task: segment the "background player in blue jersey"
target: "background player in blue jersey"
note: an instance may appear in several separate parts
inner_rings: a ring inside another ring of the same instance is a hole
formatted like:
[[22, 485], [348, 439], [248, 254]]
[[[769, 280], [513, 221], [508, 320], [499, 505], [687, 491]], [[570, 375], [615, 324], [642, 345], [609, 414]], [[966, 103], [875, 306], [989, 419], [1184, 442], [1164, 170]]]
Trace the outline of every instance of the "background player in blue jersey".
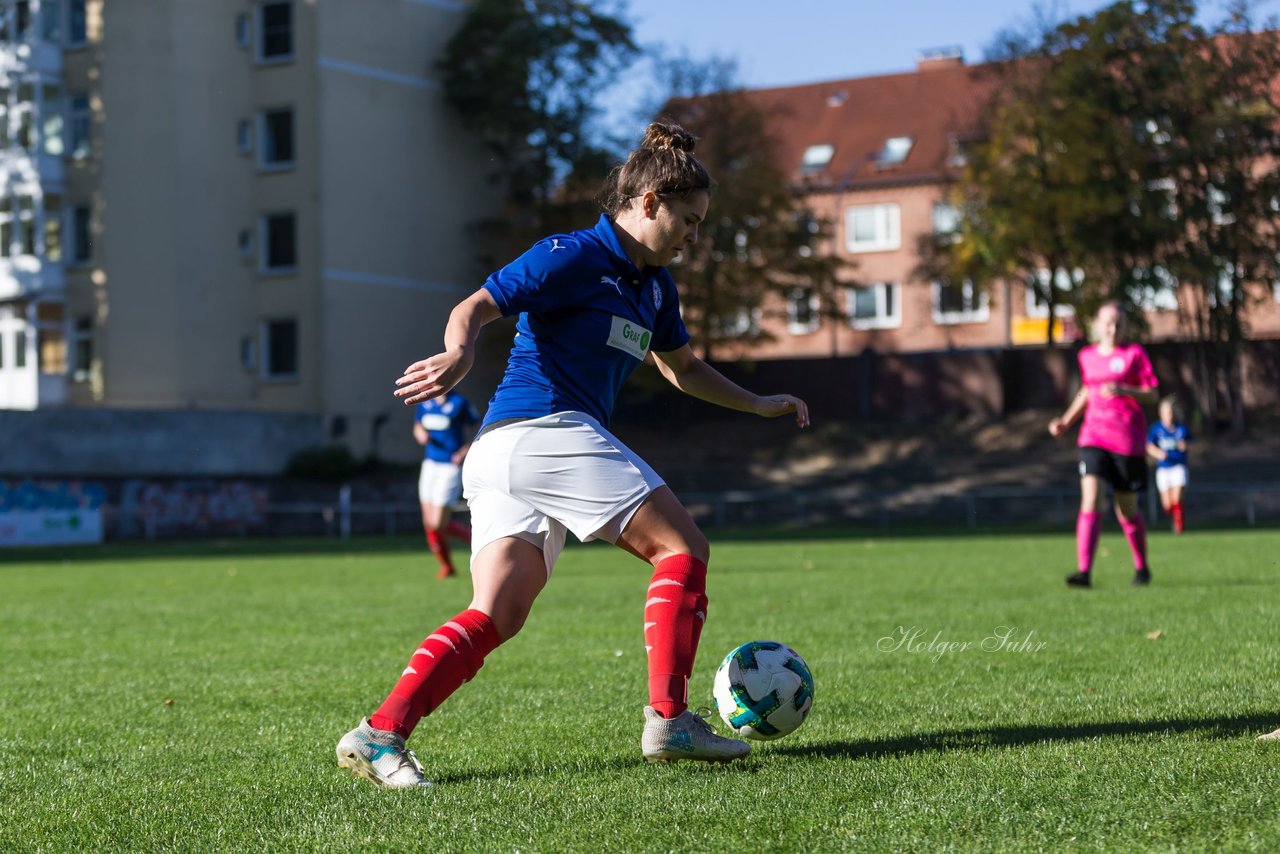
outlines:
[[1147, 454], [1157, 460], [1155, 480], [1163, 509], [1171, 517], [1174, 532], [1180, 534], [1184, 531], [1183, 495], [1188, 482], [1187, 447], [1193, 437], [1182, 419], [1176, 396], [1171, 395], [1164, 398], [1159, 405], [1159, 421], [1152, 426], [1148, 433]]
[[717, 736], [705, 719], [687, 709], [688, 683], [706, 611], [707, 540], [671, 490], [650, 467], [607, 430], [618, 388], [635, 368], [651, 359], [665, 378], [683, 392], [722, 406], [767, 417], [791, 414], [802, 428], [809, 422], [806, 403], [790, 395], [759, 396], [736, 385], [692, 354], [669, 264], [696, 239], [710, 203], [714, 182], [692, 153], [696, 139], [678, 126], [653, 122], [640, 146], [614, 171], [603, 198], [604, 213], [594, 228], [548, 237], [498, 272], [453, 310], [444, 335], [445, 351], [407, 367], [396, 394], [410, 404], [447, 394], [471, 368], [481, 327], [500, 317], [519, 317], [505, 373], [464, 466], [463, 480], [473, 528], [472, 603], [422, 642], [382, 706], [338, 742], [338, 764], [371, 781], [394, 787], [430, 785], [405, 741], [419, 721], [480, 669], [486, 655], [520, 630], [570, 531], [580, 540], [599, 539], [614, 543], [653, 566], [643, 614], [649, 693], [641, 741], [642, 754], [650, 761], [728, 761], [750, 752], [747, 742]]
[[446, 395], [416, 404], [413, 438], [424, 448], [424, 458], [420, 469], [418, 492], [425, 535], [429, 548], [441, 564], [437, 578], [446, 578], [456, 574], [447, 539], [450, 535], [470, 544], [471, 529], [451, 517], [451, 505], [462, 497], [461, 466], [470, 446], [472, 428], [480, 419], [474, 408], [461, 394], [451, 392]]

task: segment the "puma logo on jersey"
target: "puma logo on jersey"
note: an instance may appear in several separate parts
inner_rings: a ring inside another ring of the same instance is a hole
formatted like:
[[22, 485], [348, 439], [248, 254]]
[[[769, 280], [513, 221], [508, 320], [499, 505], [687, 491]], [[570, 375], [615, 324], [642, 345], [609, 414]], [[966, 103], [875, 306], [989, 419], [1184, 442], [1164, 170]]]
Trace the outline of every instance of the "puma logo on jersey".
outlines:
[[611, 279], [606, 276], [601, 276], [601, 283], [609, 284], [615, 287], [615, 290], [621, 295], [620, 285], [621, 277], [615, 279]]
[[550, 252], [554, 253], [553, 252], [559, 249], [563, 249], [567, 248], [560, 245], [558, 238], [553, 238], [551, 247]]

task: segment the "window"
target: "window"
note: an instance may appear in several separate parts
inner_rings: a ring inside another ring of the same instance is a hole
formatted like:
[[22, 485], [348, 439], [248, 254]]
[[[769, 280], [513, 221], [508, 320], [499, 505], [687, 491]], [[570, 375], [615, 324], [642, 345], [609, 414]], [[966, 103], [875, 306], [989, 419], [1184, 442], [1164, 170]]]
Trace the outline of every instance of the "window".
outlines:
[[74, 264], [81, 265], [89, 263], [92, 259], [91, 209], [87, 206], [78, 206], [72, 209], [70, 262]]
[[987, 294], [967, 279], [960, 283], [954, 283], [944, 280], [935, 282], [933, 288], [933, 320], [940, 325], [981, 322], [987, 321], [989, 314]]
[[291, 107], [261, 112], [259, 120], [261, 137], [261, 153], [260, 168], [290, 168], [294, 161], [294, 113]]
[[0, 257], [6, 258], [11, 257], [13, 250], [14, 225], [11, 198], [7, 196], [0, 196]]
[[41, 38], [45, 41], [60, 45], [62, 40], [61, 25], [61, 17], [62, 5], [61, 0], [42, 0], [39, 9], [40, 31]]
[[[1076, 310], [1068, 301], [1071, 291], [1083, 282], [1084, 275], [1083, 270], [1076, 268], [1069, 275], [1065, 269], [1058, 269], [1054, 275], [1054, 282], [1057, 293], [1055, 301], [1055, 317], [1073, 316]], [[1046, 318], [1049, 312], [1048, 302], [1041, 294], [1041, 289], [1047, 288], [1051, 273], [1046, 269], [1038, 269], [1034, 275], [1034, 280], [1026, 283], [1025, 313], [1028, 318]]]
[[35, 143], [34, 113], [35, 87], [30, 83], [20, 83], [17, 90], [17, 102], [13, 107], [17, 126], [16, 131], [16, 143], [26, 151], [32, 151]]
[[296, 378], [298, 374], [298, 340], [297, 321], [292, 319], [267, 320], [263, 325], [263, 378], [279, 380]]
[[86, 0], [69, 0], [69, 20], [67, 42], [68, 47], [76, 47], [84, 45], [87, 41]]
[[250, 18], [248, 14], [243, 13], [236, 15], [235, 24], [235, 35], [237, 46], [243, 49], [248, 49], [251, 45], [251, 29]]
[[817, 295], [805, 288], [796, 288], [789, 295], [787, 306], [788, 320], [788, 331], [794, 335], [799, 335], [812, 333], [818, 329], [820, 320]]
[[36, 226], [35, 203], [34, 197], [26, 194], [18, 198], [17, 226], [19, 242], [19, 251], [21, 255], [30, 256], [36, 256]]
[[11, 143], [11, 138], [9, 130], [9, 89], [0, 82], [0, 150], [7, 149]]
[[873, 205], [852, 207], [846, 211], [846, 247], [848, 252], [853, 253], [894, 250], [900, 248], [900, 213], [898, 205], [894, 204]]
[[248, 155], [253, 151], [252, 126], [250, 121], [246, 119], [238, 122], [236, 135], [238, 151], [243, 155]]
[[913, 145], [913, 139], [907, 136], [889, 137], [885, 142], [876, 159], [877, 165], [881, 168], [886, 168], [898, 165], [905, 161]]
[[37, 330], [37, 360], [40, 373], [48, 375], [62, 376], [68, 372], [67, 359], [67, 350], [64, 330], [60, 327], [42, 327]]
[[932, 214], [933, 230], [939, 244], [954, 243], [960, 240], [960, 210], [953, 205], [943, 202], [934, 203]]
[[82, 160], [89, 156], [91, 149], [91, 117], [89, 97], [85, 94], [70, 95], [68, 102], [68, 135], [67, 146], [70, 155], [73, 159]]
[[890, 328], [900, 325], [899, 300], [898, 285], [886, 282], [848, 288], [848, 310], [851, 325], [856, 329]]
[[16, 331], [15, 338], [15, 345], [14, 362], [15, 368], [23, 368], [27, 366], [27, 349], [28, 337], [26, 331], [21, 329]]
[[263, 249], [262, 268], [263, 272], [283, 273], [292, 271], [296, 267], [297, 259], [296, 236], [296, 221], [294, 213], [279, 213], [264, 216], [262, 222], [262, 241]]
[[91, 376], [93, 353], [93, 318], [87, 315], [75, 318], [73, 337], [72, 368], [72, 378], [74, 382], [88, 382]]
[[1177, 294], [1177, 281], [1169, 271], [1160, 265], [1149, 268], [1141, 268], [1134, 270], [1134, 279], [1139, 283], [1138, 302], [1144, 311], [1172, 311], [1178, 309]]
[[14, 4], [15, 42], [26, 42], [31, 31], [31, 7], [30, 0], [17, 0]]
[[56, 86], [45, 85], [42, 91], [41, 114], [41, 143], [45, 154], [58, 157], [63, 156], [64, 150], [63, 128], [64, 120], [62, 112], [61, 95], [60, 91]]
[[812, 175], [822, 172], [830, 162], [834, 152], [834, 146], [827, 144], [810, 145], [803, 154], [801, 169], [802, 175]]
[[292, 58], [293, 46], [292, 2], [276, 0], [276, 2], [264, 2], [259, 8], [259, 61], [285, 61]]
[[60, 264], [63, 258], [62, 237], [63, 233], [62, 208], [62, 201], [60, 196], [54, 195], [47, 195], [43, 198], [42, 211], [43, 239], [43, 256], [46, 261]]

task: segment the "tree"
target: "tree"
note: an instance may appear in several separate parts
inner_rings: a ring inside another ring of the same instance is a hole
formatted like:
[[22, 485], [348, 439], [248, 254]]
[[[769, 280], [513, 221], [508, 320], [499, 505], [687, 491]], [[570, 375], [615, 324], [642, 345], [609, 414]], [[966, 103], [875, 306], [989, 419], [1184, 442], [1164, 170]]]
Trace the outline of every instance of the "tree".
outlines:
[[818, 220], [806, 209], [782, 170], [766, 117], [733, 80], [737, 70], [731, 62], [716, 58], [700, 63], [685, 59], [660, 64], [665, 69], [668, 97], [662, 113], [701, 137], [695, 152], [717, 182], [708, 219], [701, 229], [698, 242], [672, 272], [680, 287], [685, 323], [705, 359], [739, 344], [769, 340], [772, 336], [755, 321], [769, 308], [797, 293], [814, 295], [827, 315], [840, 313], [836, 297], [839, 259], [816, 249], [829, 235], [830, 225]]
[[445, 100], [457, 110], [462, 122], [495, 157], [493, 179], [505, 189], [506, 209], [480, 228], [485, 235], [501, 240], [503, 256], [525, 247], [534, 238], [582, 221], [573, 218], [582, 206], [582, 194], [565, 192], [565, 179], [572, 174], [578, 184], [590, 183], [590, 176], [603, 180], [610, 158], [608, 152], [592, 141], [591, 123], [601, 112], [594, 95], [638, 52], [627, 22], [603, 9], [609, 4], [582, 0], [475, 0], [460, 30], [450, 40], [438, 65], [444, 74]]

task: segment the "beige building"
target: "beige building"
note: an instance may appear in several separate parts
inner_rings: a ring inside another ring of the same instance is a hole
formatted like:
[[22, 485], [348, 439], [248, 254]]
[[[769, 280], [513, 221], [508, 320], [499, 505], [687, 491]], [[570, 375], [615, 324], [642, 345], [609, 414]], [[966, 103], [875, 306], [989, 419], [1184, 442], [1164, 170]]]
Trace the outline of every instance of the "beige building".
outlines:
[[0, 52], [4, 195], [0, 200], [0, 408], [208, 409], [317, 415], [329, 436], [365, 454], [385, 423], [384, 455], [412, 454], [404, 408], [392, 397], [393, 382], [406, 364], [437, 349], [449, 308], [482, 281], [466, 227], [492, 206], [484, 156], [463, 134], [445, 102], [434, 62], [468, 8], [452, 0], [149, 0], [0, 0]]

